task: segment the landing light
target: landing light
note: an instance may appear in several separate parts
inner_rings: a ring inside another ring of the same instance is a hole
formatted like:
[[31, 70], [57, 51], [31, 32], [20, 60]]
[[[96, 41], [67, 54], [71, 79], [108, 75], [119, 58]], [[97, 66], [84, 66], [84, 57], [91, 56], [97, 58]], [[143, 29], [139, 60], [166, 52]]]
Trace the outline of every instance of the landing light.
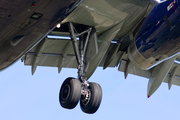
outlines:
[[59, 28], [61, 27], [61, 24], [57, 24], [56, 27]]
[[158, 3], [161, 3], [166, 1], [168, 0], [150, 0]]

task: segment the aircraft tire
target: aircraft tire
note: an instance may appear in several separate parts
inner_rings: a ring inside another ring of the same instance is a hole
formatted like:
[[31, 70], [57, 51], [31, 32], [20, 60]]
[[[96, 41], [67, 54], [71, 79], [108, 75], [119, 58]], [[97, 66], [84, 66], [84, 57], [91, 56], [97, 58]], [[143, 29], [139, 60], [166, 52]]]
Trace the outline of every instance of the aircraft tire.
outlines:
[[88, 101], [84, 102], [83, 99], [85, 98], [81, 97], [80, 102], [80, 106], [82, 111], [86, 113], [91, 114], [95, 113], [98, 109], [100, 105], [102, 98], [102, 90], [100, 85], [96, 83], [90, 82], [89, 85], [88, 90], [89, 88], [90, 93], [89, 97], [90, 95], [90, 97]]
[[66, 79], [63, 83], [60, 90], [59, 95], [59, 100], [60, 104], [63, 108], [72, 109], [77, 105], [81, 97], [81, 84], [79, 80], [78, 79], [72, 78], [71, 79], [70, 77]]

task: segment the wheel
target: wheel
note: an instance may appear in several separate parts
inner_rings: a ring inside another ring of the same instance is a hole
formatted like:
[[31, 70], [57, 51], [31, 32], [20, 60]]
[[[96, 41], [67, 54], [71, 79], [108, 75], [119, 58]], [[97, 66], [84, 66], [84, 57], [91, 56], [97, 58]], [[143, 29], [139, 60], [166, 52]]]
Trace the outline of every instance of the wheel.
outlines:
[[92, 114], [96, 112], [98, 109], [100, 105], [102, 97], [102, 90], [99, 84], [95, 83], [89, 83], [88, 92], [88, 97], [85, 98], [83, 95], [81, 96], [80, 103], [81, 110], [86, 113]]
[[81, 97], [81, 84], [79, 80], [74, 78], [67, 78], [63, 83], [60, 90], [59, 95], [59, 100], [60, 104], [63, 108], [72, 109], [76, 106]]

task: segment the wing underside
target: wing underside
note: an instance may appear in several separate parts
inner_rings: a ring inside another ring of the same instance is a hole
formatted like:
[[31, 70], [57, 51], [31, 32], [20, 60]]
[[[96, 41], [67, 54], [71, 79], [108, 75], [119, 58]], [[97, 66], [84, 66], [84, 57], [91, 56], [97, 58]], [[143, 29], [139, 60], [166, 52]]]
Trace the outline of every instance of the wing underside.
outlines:
[[[64, 39], [50, 38], [45, 38], [41, 43], [35, 47], [25, 55], [24, 60], [24, 64], [32, 66], [32, 68], [36, 66], [40, 66], [68, 68], [76, 68], [78, 67], [71, 40], [68, 38]], [[135, 75], [144, 77], [149, 79], [154, 71], [158, 69], [159, 70], [161, 69], [161, 65], [156, 66], [156, 69], [153, 68], [149, 70], [142, 70], [136, 67], [130, 62], [128, 60], [127, 54], [124, 53], [126, 52], [121, 51], [121, 56], [119, 59], [119, 55], [117, 51], [113, 58], [110, 62], [107, 67], [114, 67], [118, 65], [120, 65], [119, 66], [118, 70], [125, 73], [125, 78], [127, 74], [133, 74]], [[168, 83], [172, 78], [172, 84], [180, 86], [180, 58], [178, 55], [177, 57], [171, 68], [168, 73], [164, 81], [164, 82]], [[107, 52], [99, 65], [101, 67], [103, 67], [105, 63], [108, 58], [110, 52], [113, 48], [117, 46], [117, 44], [115, 43], [111, 43]], [[174, 72], [175, 70], [175, 72], [174, 76], [172, 76]]]

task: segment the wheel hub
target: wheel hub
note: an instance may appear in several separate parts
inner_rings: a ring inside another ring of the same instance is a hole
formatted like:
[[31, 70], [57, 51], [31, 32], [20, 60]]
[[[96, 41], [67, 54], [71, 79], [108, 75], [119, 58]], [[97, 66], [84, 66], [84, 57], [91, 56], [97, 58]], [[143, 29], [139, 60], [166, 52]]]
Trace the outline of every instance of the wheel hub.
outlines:
[[70, 94], [70, 86], [69, 85], [65, 85], [62, 90], [62, 92], [61, 96], [63, 100], [67, 100]]
[[90, 90], [85, 88], [86, 87], [82, 87], [81, 94], [81, 102], [85, 105], [87, 105], [89, 102], [91, 98], [91, 91]]

